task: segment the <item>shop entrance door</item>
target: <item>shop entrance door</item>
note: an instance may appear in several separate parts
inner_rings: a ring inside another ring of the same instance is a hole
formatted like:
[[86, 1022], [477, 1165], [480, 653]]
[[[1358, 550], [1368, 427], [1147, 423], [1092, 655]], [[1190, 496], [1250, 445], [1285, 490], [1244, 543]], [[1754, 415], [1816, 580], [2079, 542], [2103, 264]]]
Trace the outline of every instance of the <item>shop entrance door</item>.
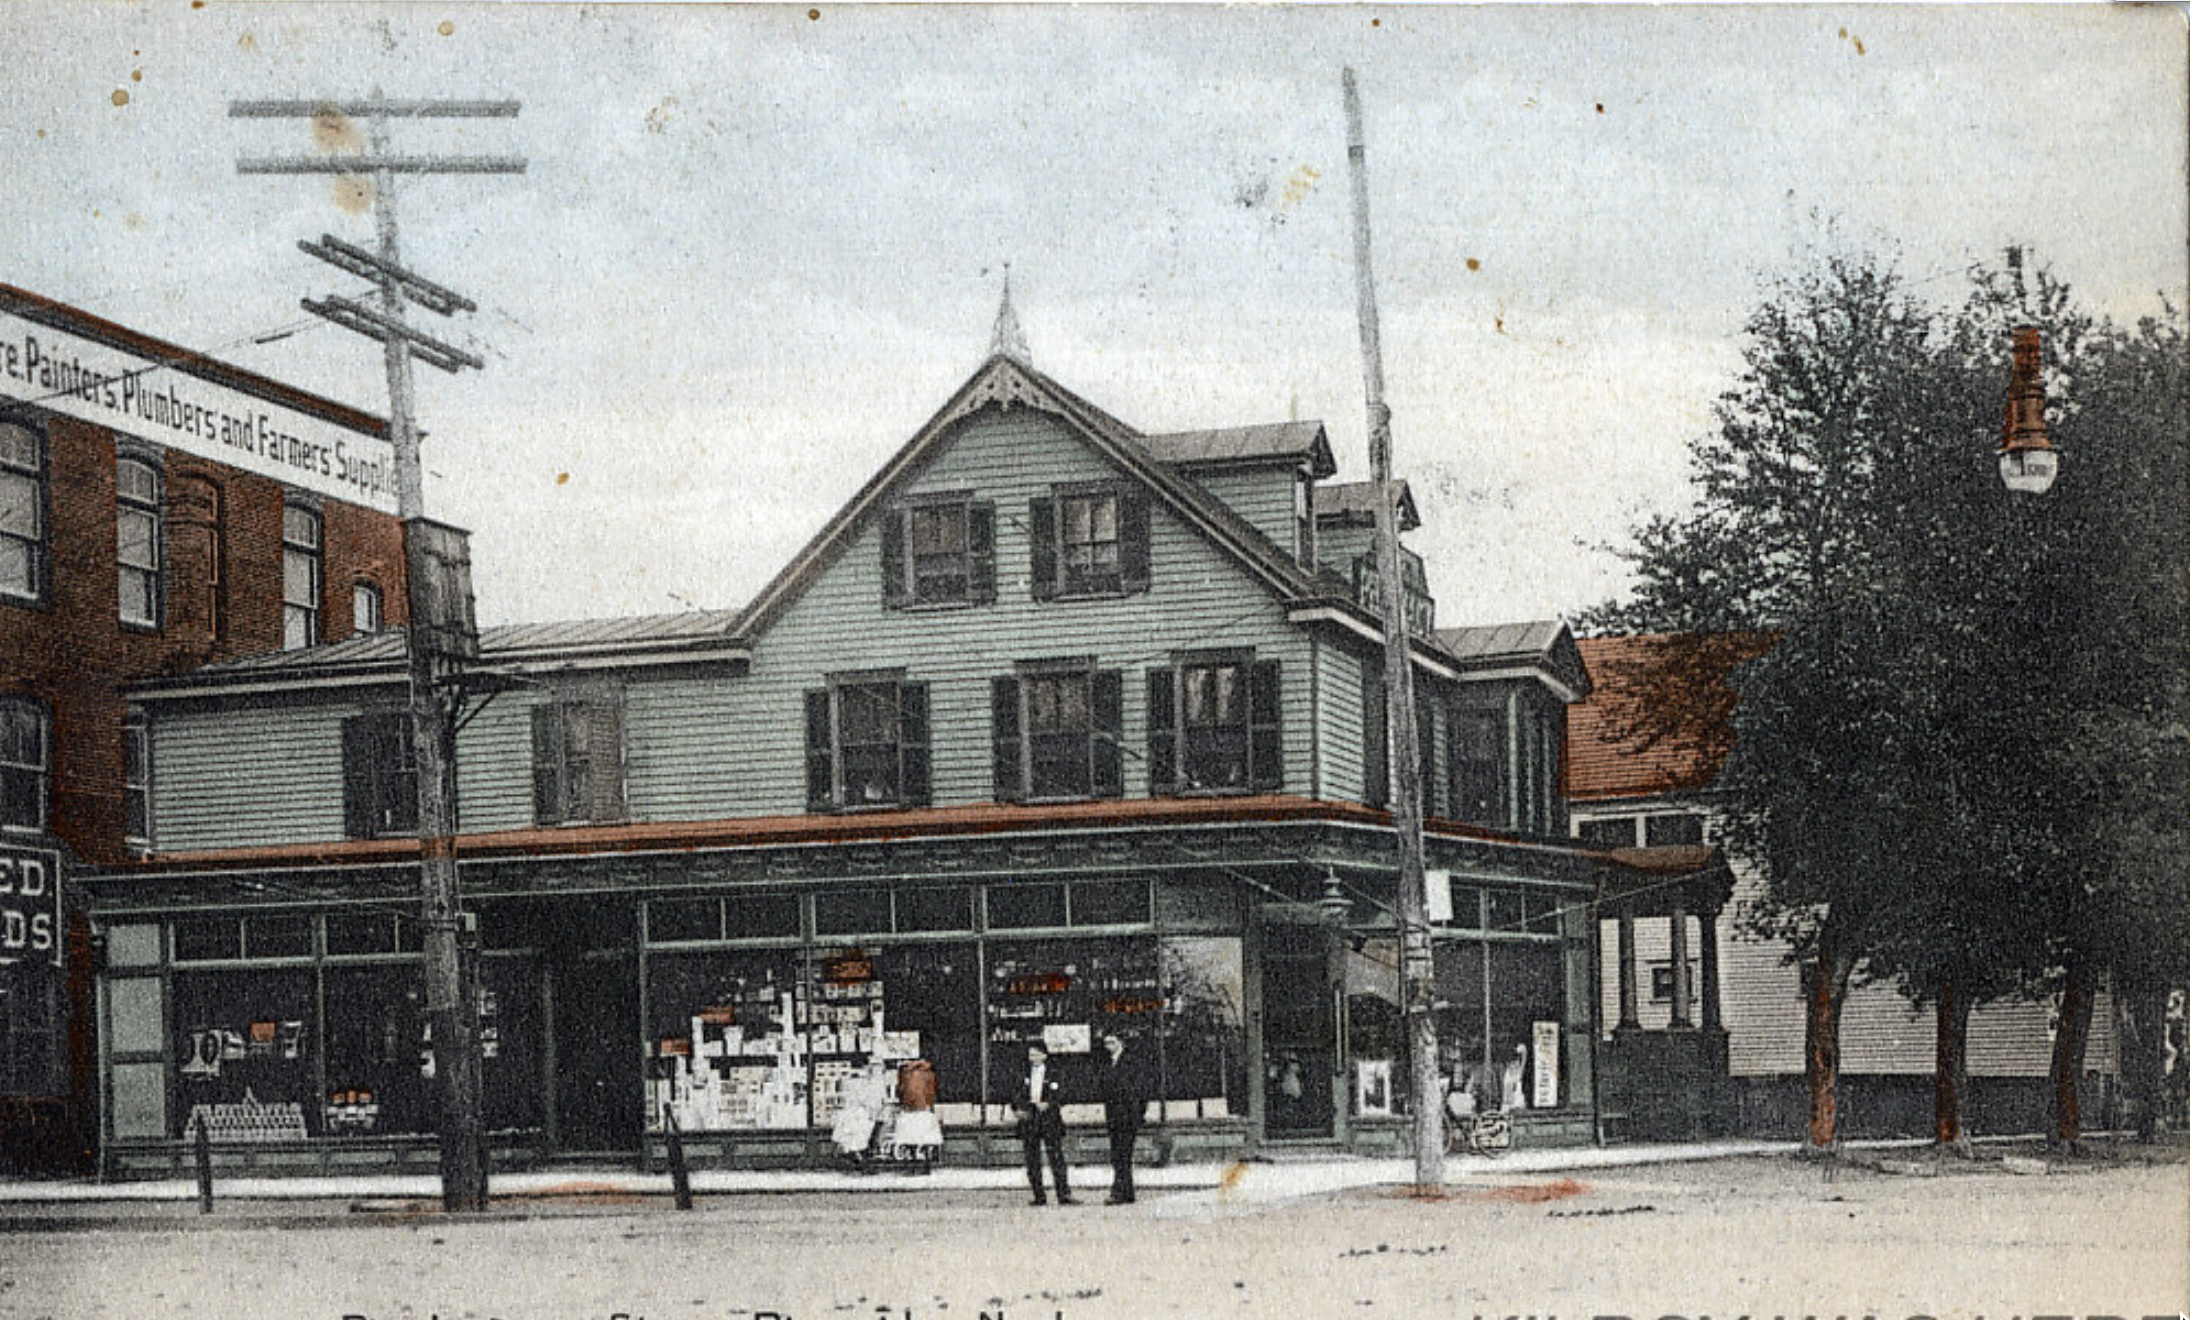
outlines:
[[593, 951], [563, 958], [554, 966], [553, 1017], [555, 1075], [551, 1082], [557, 1103], [557, 1141], [563, 1151], [633, 1153], [640, 1143], [642, 1096], [636, 961], [629, 953]]
[[1334, 1098], [1337, 1055], [1329, 933], [1321, 926], [1272, 923], [1264, 928], [1263, 961], [1265, 1136], [1274, 1140], [1330, 1138], [1334, 1133]]

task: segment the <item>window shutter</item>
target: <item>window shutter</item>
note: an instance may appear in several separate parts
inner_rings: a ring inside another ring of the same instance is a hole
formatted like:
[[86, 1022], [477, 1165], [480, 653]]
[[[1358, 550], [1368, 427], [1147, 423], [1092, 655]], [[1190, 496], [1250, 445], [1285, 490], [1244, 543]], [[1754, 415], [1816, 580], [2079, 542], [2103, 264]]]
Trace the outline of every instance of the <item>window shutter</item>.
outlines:
[[1115, 798], [1123, 795], [1121, 742], [1122, 738], [1122, 671], [1102, 669], [1094, 674], [1092, 684], [1092, 711], [1093, 719], [1091, 783], [1093, 796], [1100, 798]]
[[532, 707], [533, 807], [536, 824], [547, 825], [560, 823], [565, 817], [562, 789], [563, 770], [562, 707], [551, 702]]
[[1175, 677], [1172, 670], [1168, 667], [1147, 671], [1147, 707], [1149, 791], [1151, 795], [1173, 793], [1176, 789], [1177, 733], [1176, 728]]
[[605, 700], [591, 706], [586, 713], [592, 720], [592, 745], [593, 765], [589, 819], [596, 823], [621, 821], [626, 818], [625, 751], [625, 711], [621, 700]]
[[370, 717], [359, 716], [343, 719], [341, 728], [343, 771], [345, 836], [351, 838], [369, 838], [374, 836], [374, 737]]
[[1380, 675], [1365, 675], [1363, 693], [1363, 799], [1368, 806], [1381, 807], [1389, 804], [1389, 758], [1388, 717], [1384, 690]]
[[969, 504], [967, 514], [967, 533], [969, 580], [969, 599], [976, 605], [993, 604], [996, 598], [996, 576], [994, 546], [994, 503], [985, 501]]
[[1122, 591], [1129, 595], [1148, 591], [1150, 578], [1149, 511], [1145, 493], [1137, 488], [1120, 491], [1118, 499], [1119, 564]]
[[907, 806], [927, 806], [931, 799], [929, 741], [928, 692], [926, 684], [899, 684], [900, 788], [901, 804]]
[[826, 811], [832, 808], [834, 795], [833, 750], [830, 692], [824, 689], [804, 693], [805, 725], [806, 730], [807, 804], [809, 810]]
[[906, 544], [906, 525], [908, 516], [905, 510], [889, 509], [883, 521], [881, 555], [884, 603], [887, 608], [900, 608], [907, 604], [909, 596]]
[[1282, 720], [1279, 661], [1263, 660], [1253, 664], [1249, 711], [1250, 785], [1257, 790], [1275, 791], [1283, 787]]
[[1015, 677], [1000, 677], [992, 680], [992, 727], [994, 799], [999, 802], [1019, 801], [1024, 795], [1024, 778], [1020, 734], [1019, 682]]
[[1057, 520], [1054, 500], [1038, 497], [1030, 502], [1029, 515], [1030, 568], [1030, 589], [1033, 600], [1042, 601], [1054, 600], [1058, 589], [1058, 563]]

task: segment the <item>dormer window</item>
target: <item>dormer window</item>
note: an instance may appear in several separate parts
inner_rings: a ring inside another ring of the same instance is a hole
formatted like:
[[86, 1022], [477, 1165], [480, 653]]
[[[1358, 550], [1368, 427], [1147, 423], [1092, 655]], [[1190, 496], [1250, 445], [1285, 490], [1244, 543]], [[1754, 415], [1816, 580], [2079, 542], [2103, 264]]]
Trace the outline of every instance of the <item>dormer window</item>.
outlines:
[[882, 553], [885, 604], [892, 609], [987, 604], [994, 600], [993, 505], [960, 495], [924, 497], [890, 510], [884, 525]]

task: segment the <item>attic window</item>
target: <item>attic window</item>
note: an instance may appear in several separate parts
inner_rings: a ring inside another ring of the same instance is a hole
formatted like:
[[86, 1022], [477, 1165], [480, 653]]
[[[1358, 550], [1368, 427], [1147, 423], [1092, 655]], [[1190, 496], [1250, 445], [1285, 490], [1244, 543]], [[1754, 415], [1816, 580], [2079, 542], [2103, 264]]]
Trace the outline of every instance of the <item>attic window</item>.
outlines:
[[993, 505], [960, 495], [925, 498], [891, 510], [884, 526], [882, 553], [885, 603], [891, 609], [992, 603], [994, 598]]
[[1112, 484], [1057, 487], [1052, 496], [1030, 502], [1031, 579], [1033, 596], [1039, 600], [1127, 595], [1147, 590], [1149, 573], [1147, 502], [1138, 492]]

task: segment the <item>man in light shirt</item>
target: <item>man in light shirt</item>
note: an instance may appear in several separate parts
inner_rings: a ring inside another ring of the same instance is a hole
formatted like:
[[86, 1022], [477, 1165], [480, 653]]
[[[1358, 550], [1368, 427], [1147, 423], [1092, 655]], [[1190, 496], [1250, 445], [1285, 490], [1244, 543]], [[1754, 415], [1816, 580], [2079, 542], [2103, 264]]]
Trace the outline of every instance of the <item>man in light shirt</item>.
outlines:
[[1014, 1104], [1018, 1112], [1018, 1132], [1022, 1145], [1034, 1206], [1047, 1204], [1042, 1175], [1042, 1154], [1045, 1147], [1059, 1205], [1077, 1204], [1071, 1195], [1063, 1150], [1063, 1123], [1059, 1101], [1060, 1089], [1054, 1072], [1049, 1068], [1047, 1050], [1041, 1042], [1031, 1042], [1028, 1047], [1028, 1077]]

